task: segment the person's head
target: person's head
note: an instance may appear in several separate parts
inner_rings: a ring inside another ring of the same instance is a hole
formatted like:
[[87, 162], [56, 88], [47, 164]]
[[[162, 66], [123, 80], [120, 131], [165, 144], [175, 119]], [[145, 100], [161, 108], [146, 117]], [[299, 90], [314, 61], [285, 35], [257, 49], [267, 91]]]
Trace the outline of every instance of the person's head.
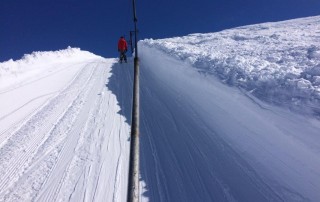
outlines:
[[123, 36], [119, 37], [123, 39], [125, 37]]

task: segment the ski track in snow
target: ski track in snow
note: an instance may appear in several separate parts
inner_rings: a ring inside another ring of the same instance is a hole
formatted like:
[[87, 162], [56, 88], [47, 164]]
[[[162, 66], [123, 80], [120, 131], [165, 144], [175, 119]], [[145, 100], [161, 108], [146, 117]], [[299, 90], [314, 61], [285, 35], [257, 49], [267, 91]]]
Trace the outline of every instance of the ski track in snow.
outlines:
[[[49, 71], [48, 73], [44, 72], [46, 73], [41, 74], [30, 80], [23, 81], [17, 84], [13, 85], [10, 86], [5, 88], [0, 91], [0, 94], [4, 94], [9, 92], [23, 87], [27, 85], [29, 85], [38, 81], [41, 80], [45, 79], [51, 76], [59, 73], [75, 66], [81, 66], [81, 63], [77, 63], [79, 64], [74, 64], [67, 66], [68, 67], [63, 66], [60, 68], [58, 67], [57, 69]], [[81, 71], [80, 69], [79, 71]]]
[[[22, 125], [19, 123], [25, 122], [29, 118], [34, 115], [40, 110], [41, 110], [41, 106], [40, 109], [36, 108], [24, 117], [19, 120], [19, 119], [14, 121], [11, 125], [0, 132], [0, 145], [8, 138], [7, 135], [12, 134], [15, 129], [17, 129], [17, 126]], [[43, 95], [38, 96], [33, 98], [27, 102], [23, 103], [22, 105], [17, 108], [14, 109], [9, 113], [5, 115], [0, 117], [0, 121], [5, 119], [13, 115], [20, 110], [26, 107], [31, 103], [41, 98], [44, 98], [50, 95], [58, 94], [62, 96], [69, 93], [71, 91], [75, 91], [71, 89], [67, 90], [64, 90], [51, 92]], [[19, 84], [17, 87], [11, 88], [2, 93], [2, 94], [10, 92], [29, 84], [33, 83], [37, 81], [42, 80], [38, 78], [33, 81], [26, 84]], [[80, 68], [79, 70], [70, 83], [72, 83], [74, 80], [78, 79], [78, 74], [82, 72]], [[49, 97], [44, 103], [50, 102], [52, 98]], [[41, 77], [46, 79], [49, 75], [45, 75], [47, 76]], [[54, 74], [50, 74], [50, 77], [51, 76], [56, 73], [52, 73]], [[71, 84], [67, 84], [68, 87]]]
[[[106, 88], [105, 83], [110, 75], [111, 67], [115, 60], [101, 60], [89, 61], [84, 65], [77, 64], [80, 68], [74, 77], [64, 90], [50, 94], [57, 94], [44, 103], [42, 107], [33, 111], [21, 120], [17, 121], [8, 128], [1, 132], [0, 165], [0, 201], [91, 201], [95, 200], [124, 201], [126, 192], [129, 146], [128, 138], [129, 134], [129, 126], [123, 117], [117, 114], [117, 110], [120, 110], [115, 96]], [[38, 79], [10, 89], [2, 93], [6, 93], [38, 81]], [[13, 111], [13, 113], [28, 105], [31, 100]], [[10, 114], [0, 117], [5, 120]]]

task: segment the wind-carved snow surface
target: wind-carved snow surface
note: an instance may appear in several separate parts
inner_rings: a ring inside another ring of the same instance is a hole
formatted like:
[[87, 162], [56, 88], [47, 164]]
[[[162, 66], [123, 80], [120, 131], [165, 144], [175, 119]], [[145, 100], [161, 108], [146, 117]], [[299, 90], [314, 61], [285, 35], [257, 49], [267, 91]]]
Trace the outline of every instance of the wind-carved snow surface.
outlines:
[[148, 39], [141, 42], [144, 46], [156, 48], [161, 51], [178, 59], [187, 62], [204, 74], [209, 75], [214, 75], [220, 78], [224, 83], [244, 89], [260, 99], [272, 103], [290, 108], [306, 114], [315, 114], [319, 116], [320, 112], [320, 16], [306, 18], [274, 23], [267, 23], [256, 25], [246, 26], [214, 33], [202, 34], [192, 34], [187, 36], [156, 40]]
[[[141, 101], [141, 189], [142, 201], [320, 201], [320, 120], [312, 114], [319, 112], [319, 56], [320, 16], [277, 23], [269, 23], [238, 28], [210, 34], [195, 34], [184, 37], [157, 40], [147, 39], [139, 42]], [[287, 107], [297, 109], [300, 113], [288, 109]]]

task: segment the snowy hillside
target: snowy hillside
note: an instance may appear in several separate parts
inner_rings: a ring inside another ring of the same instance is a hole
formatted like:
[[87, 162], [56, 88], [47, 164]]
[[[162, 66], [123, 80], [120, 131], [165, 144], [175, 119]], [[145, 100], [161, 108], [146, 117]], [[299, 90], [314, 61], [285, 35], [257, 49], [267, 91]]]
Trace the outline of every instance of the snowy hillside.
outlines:
[[200, 72], [206, 75], [214, 75], [218, 77], [225, 83], [248, 91], [259, 98], [267, 102], [283, 106], [289, 107], [303, 113], [310, 113], [319, 115], [320, 111], [320, 16], [306, 18], [274, 23], [267, 23], [236, 28], [215, 33], [203, 34], [192, 34], [188, 36], [157, 40], [148, 39], [140, 43], [139, 45], [156, 48], [171, 56], [190, 64]]
[[[140, 201], [301, 201], [320, 201], [320, 122], [319, 118], [320, 18], [320, 16], [281, 22], [247, 26], [208, 34], [192, 34], [188, 36], [157, 40], [147, 39], [139, 42], [140, 70]], [[126, 201], [129, 153], [133, 70], [133, 60], [129, 58], [128, 64], [119, 64], [117, 59], [106, 59], [76, 48], [69, 48], [65, 50], [46, 52], [34, 52], [17, 61], [0, 62], [0, 201]]]

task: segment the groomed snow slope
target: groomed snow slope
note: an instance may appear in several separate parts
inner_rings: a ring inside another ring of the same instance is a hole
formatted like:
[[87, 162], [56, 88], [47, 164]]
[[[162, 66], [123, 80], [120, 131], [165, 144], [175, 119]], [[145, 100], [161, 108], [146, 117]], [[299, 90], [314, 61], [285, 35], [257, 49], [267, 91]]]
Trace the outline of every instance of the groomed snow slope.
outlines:
[[[7, 84], [0, 88], [0, 201], [126, 201], [129, 146], [129, 125], [126, 119], [118, 113], [122, 107], [115, 96], [106, 86], [109, 85], [112, 67], [116, 61], [115, 59], [105, 59], [79, 49], [69, 48], [65, 50], [53, 52], [36, 52], [18, 61], [11, 61], [0, 63], [1, 77], [1, 83]], [[132, 83], [129, 77], [127, 84]]]

